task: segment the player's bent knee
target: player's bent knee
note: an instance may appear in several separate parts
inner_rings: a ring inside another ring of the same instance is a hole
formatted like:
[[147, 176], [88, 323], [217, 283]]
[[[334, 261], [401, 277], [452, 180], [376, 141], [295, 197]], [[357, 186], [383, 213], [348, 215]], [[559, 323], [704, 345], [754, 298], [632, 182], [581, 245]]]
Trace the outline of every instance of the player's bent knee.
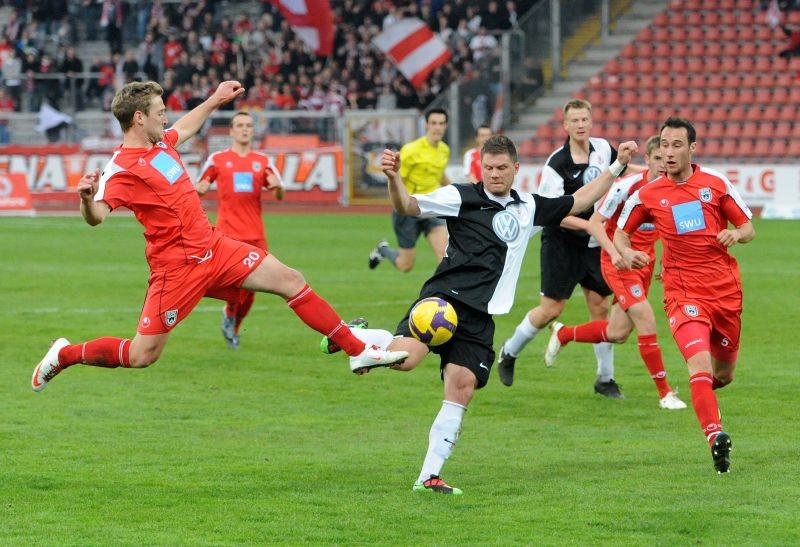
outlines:
[[153, 364], [159, 359], [160, 353], [155, 353], [151, 352], [140, 355], [133, 356], [133, 353], [130, 357], [130, 368], [146, 368]]

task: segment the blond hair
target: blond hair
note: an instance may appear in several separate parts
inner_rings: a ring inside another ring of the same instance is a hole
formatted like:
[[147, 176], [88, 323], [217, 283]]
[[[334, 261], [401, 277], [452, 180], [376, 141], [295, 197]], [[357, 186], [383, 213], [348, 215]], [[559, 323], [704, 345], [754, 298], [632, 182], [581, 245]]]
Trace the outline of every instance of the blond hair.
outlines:
[[115, 94], [111, 106], [112, 113], [115, 116], [124, 132], [132, 127], [134, 114], [138, 111], [145, 115], [149, 115], [149, 108], [153, 97], [159, 96], [163, 96], [163, 89], [158, 83], [151, 81], [146, 82], [132, 82], [126, 85]]
[[654, 135], [649, 137], [646, 144], [646, 156], [650, 156], [655, 149], [660, 147], [660, 135]]
[[586, 100], [582, 99], [572, 99], [565, 104], [563, 108], [563, 112], [565, 116], [570, 109], [587, 109], [591, 115], [592, 110], [592, 106], [590, 102]]

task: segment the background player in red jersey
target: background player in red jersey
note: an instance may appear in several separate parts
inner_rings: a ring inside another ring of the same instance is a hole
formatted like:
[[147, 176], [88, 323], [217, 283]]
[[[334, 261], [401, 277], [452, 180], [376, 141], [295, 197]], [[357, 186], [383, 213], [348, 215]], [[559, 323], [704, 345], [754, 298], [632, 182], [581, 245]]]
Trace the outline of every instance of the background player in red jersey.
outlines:
[[476, 146], [466, 151], [463, 158], [464, 178], [470, 182], [474, 183], [479, 182], [482, 176], [481, 167], [481, 150], [484, 144], [492, 134], [492, 129], [486, 124], [480, 126], [476, 129], [475, 138]]
[[596, 238], [602, 249], [601, 258], [601, 271], [606, 282], [613, 291], [615, 297], [609, 320], [597, 320], [575, 326], [567, 326], [557, 321], [551, 324], [551, 335], [546, 347], [544, 359], [547, 366], [552, 366], [562, 347], [570, 342], [598, 343], [602, 342], [625, 343], [635, 325], [637, 330], [639, 352], [658, 390], [660, 408], [673, 410], [686, 409], [686, 404], [678, 398], [668, 383], [661, 353], [657, 340], [655, 315], [647, 298], [655, 262], [655, 244], [657, 233], [651, 224], [643, 224], [634, 233], [630, 241], [633, 247], [648, 254], [650, 262], [647, 267], [635, 270], [627, 269], [621, 256], [612, 241], [620, 213], [627, 198], [647, 183], [663, 175], [665, 169], [660, 148], [660, 137], [656, 135], [649, 138], [646, 144], [645, 163], [648, 169], [616, 181], [589, 220], [587, 231]]
[[[687, 119], [671, 117], [662, 125], [660, 144], [665, 163], [666, 175], [641, 188], [627, 202], [619, 219], [614, 241], [624, 260], [636, 268], [646, 267], [651, 260], [647, 253], [631, 248], [631, 236], [640, 225], [647, 222], [654, 224], [662, 241], [662, 275], [665, 308], [674, 339], [687, 362], [693, 407], [711, 448], [715, 469], [720, 473], [728, 473], [730, 462], [731, 438], [722, 428], [718, 402], [713, 390], [729, 384], [733, 379], [740, 341], [742, 294], [738, 264], [728, 251], [733, 244], [750, 242], [756, 234], [750, 220], [752, 214], [728, 179], [721, 173], [690, 163], [696, 146], [696, 130]], [[728, 229], [729, 222], [736, 229]]]
[[[219, 206], [216, 226], [231, 238], [248, 243], [261, 249], [268, 250], [266, 235], [262, 219], [261, 193], [263, 187], [273, 191], [276, 199], [282, 199], [284, 190], [280, 176], [267, 155], [252, 150], [254, 127], [253, 118], [246, 112], [238, 112], [230, 120], [231, 147], [210, 155], [203, 167], [196, 187], [199, 195], [204, 195], [216, 180]], [[227, 301], [223, 314], [221, 329], [229, 348], [235, 349], [239, 347], [239, 334], [241, 323], [253, 305], [255, 295], [252, 291], [241, 290], [237, 298]]]
[[135, 337], [131, 339], [105, 337], [74, 345], [64, 338], [57, 339], [32, 373], [32, 389], [42, 391], [49, 381], [67, 367], [78, 364], [106, 367], [144, 368], [155, 362], [166, 345], [171, 330], [184, 319], [205, 295], [228, 298], [241, 288], [276, 294], [286, 299], [288, 304], [304, 323], [332, 339], [351, 357], [351, 369], [356, 370], [382, 363], [400, 363], [407, 357], [407, 352], [391, 352], [367, 346], [356, 338], [334, 310], [308, 286], [300, 273], [286, 266], [264, 250], [229, 238], [210, 225], [176, 148], [196, 133], [214, 110], [241, 95], [245, 91], [239, 82], [227, 81], [220, 84], [210, 98], [182, 117], [165, 132], [167, 121], [161, 86], [154, 82], [132, 82], [118, 91], [112, 103], [112, 110], [123, 131], [123, 140], [100, 176], [98, 170], [85, 174], [78, 183], [82, 216], [92, 226], [100, 224], [113, 209], [124, 206], [131, 210], [145, 228], [146, 254], [151, 272], [148, 289]]

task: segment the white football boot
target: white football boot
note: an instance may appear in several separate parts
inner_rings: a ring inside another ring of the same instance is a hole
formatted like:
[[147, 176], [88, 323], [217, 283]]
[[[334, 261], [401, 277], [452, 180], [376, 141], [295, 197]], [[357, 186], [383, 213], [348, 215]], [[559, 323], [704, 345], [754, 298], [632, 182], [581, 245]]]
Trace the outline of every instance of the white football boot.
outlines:
[[544, 362], [547, 367], [552, 367], [555, 363], [556, 358], [562, 347], [562, 345], [558, 338], [558, 333], [564, 326], [564, 324], [560, 322], [556, 321], [550, 325], [551, 334], [548, 341], [544, 355]]
[[670, 410], [675, 410], [686, 409], [687, 407], [686, 403], [679, 399], [674, 392], [670, 391], [664, 397], [660, 399], [659, 404], [660, 408]]
[[384, 350], [375, 345], [365, 347], [364, 351], [357, 356], [350, 356], [350, 367], [352, 372], [361, 375], [376, 367], [386, 367], [404, 362], [410, 354], [406, 351], [392, 351]]
[[37, 392], [42, 391], [53, 378], [63, 370], [61, 366], [58, 362], [58, 356], [60, 349], [71, 344], [66, 338], [59, 338], [53, 342], [50, 348], [44, 357], [37, 365], [33, 373], [31, 383], [32, 389]]

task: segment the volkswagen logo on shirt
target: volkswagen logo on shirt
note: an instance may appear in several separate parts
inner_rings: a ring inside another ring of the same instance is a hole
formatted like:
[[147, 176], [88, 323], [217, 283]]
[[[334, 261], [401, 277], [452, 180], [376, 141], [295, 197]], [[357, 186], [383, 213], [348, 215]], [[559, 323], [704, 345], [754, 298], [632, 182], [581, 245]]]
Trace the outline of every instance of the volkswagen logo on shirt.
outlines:
[[600, 175], [602, 171], [598, 166], [594, 165], [590, 165], [584, 172], [583, 177], [583, 183], [584, 185], [589, 183]]
[[509, 211], [501, 211], [494, 216], [492, 222], [492, 228], [497, 237], [506, 242], [510, 242], [516, 239], [520, 233], [520, 227], [518, 219]]

